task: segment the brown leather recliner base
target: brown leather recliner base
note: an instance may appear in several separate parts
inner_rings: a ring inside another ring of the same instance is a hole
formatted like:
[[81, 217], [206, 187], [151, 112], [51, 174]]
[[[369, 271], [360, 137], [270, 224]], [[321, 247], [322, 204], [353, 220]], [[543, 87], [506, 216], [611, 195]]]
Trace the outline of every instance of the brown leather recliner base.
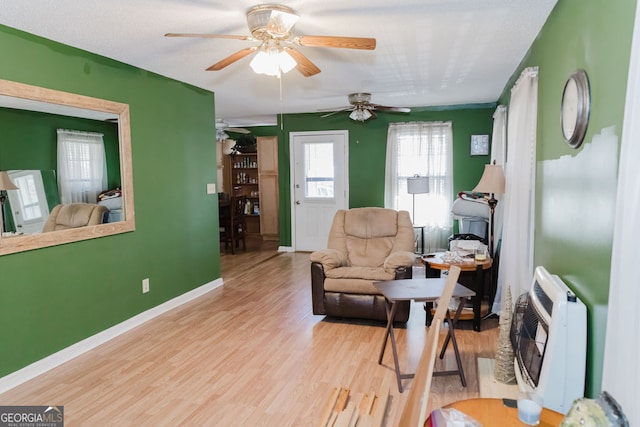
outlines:
[[[322, 264], [315, 262], [311, 262], [312, 302], [313, 314], [341, 318], [352, 318], [387, 321], [385, 296], [374, 294], [359, 294], [324, 291], [324, 273]], [[394, 322], [399, 323], [407, 323], [410, 312], [410, 301], [403, 301], [397, 307]], [[412, 279], [412, 269], [401, 267], [396, 270], [396, 279]]]

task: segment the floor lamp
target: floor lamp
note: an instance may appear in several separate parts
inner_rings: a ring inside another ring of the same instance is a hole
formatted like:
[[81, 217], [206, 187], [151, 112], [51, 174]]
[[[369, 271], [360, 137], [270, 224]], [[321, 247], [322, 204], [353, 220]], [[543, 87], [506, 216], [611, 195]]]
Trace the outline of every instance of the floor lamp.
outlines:
[[13, 184], [8, 175], [6, 171], [0, 171], [0, 201], [1, 219], [0, 236], [6, 231], [5, 226], [5, 220], [4, 203], [7, 197], [6, 190], [17, 190], [18, 188]]
[[[407, 178], [407, 192], [413, 196], [412, 218], [412, 222], [415, 227], [415, 195], [420, 194], [429, 193], [429, 181], [428, 177], [422, 177], [417, 174], [412, 177]], [[422, 227], [421, 238], [421, 252], [424, 251], [424, 227]]]
[[490, 209], [490, 225], [489, 254], [492, 259], [494, 256], [494, 218], [495, 208], [498, 202], [495, 198], [495, 194], [501, 194], [505, 192], [505, 178], [502, 166], [496, 165], [494, 160], [494, 163], [485, 165], [483, 174], [479, 182], [473, 190], [473, 192], [485, 193], [490, 195], [488, 202]]

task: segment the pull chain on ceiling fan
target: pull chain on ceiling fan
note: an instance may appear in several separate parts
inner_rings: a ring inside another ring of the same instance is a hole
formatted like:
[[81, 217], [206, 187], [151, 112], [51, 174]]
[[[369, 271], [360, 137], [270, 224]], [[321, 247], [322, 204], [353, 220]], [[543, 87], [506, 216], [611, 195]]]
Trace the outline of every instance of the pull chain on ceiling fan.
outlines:
[[376, 40], [372, 38], [332, 36], [293, 36], [292, 31], [299, 18], [298, 14], [292, 9], [286, 6], [275, 4], [265, 4], [252, 7], [246, 11], [247, 22], [251, 35], [247, 36], [219, 34], [167, 33], [165, 37], [185, 37], [233, 39], [260, 43], [258, 45], [244, 48], [230, 55], [207, 68], [208, 71], [218, 71], [253, 53], [258, 52], [250, 64], [256, 73], [260, 73], [279, 76], [281, 72], [286, 73], [295, 67], [304, 77], [309, 77], [319, 73], [320, 69], [295, 47], [299, 46], [314, 47], [342, 48], [372, 50], [376, 48]]

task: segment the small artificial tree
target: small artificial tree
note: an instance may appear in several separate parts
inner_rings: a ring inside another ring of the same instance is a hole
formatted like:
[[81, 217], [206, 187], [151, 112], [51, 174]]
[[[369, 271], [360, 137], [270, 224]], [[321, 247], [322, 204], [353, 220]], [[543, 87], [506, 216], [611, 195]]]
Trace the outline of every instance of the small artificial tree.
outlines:
[[499, 336], [496, 350], [495, 361], [494, 376], [497, 381], [507, 384], [512, 384], [516, 383], [513, 359], [514, 359], [514, 354], [510, 338], [510, 330], [512, 321], [513, 311], [512, 300], [510, 286], [506, 286], [503, 301], [503, 305], [499, 322]]

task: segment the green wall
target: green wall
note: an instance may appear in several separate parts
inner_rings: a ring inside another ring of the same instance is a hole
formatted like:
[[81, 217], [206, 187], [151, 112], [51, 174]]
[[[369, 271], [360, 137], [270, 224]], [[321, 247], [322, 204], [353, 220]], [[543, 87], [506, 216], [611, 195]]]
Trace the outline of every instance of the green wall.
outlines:
[[[133, 232], [20, 253], [0, 257], [0, 343], [0, 377], [12, 372], [166, 301], [220, 277], [217, 213], [217, 196], [206, 195], [206, 184], [216, 182], [214, 97], [212, 93], [117, 62], [5, 27], [0, 25], [0, 49], [8, 60], [0, 62], [0, 78], [129, 104], [130, 108], [136, 228]], [[149, 277], [151, 292], [142, 295], [141, 280]]]
[[[600, 392], [612, 245], [616, 190], [618, 149], [622, 127], [631, 38], [636, 1], [615, 2], [603, 0], [560, 0], [520, 67], [514, 74], [501, 99], [502, 103], [507, 103], [509, 90], [524, 67], [539, 66], [535, 246], [534, 265], [543, 265], [551, 272], [560, 276], [588, 306], [587, 396], [595, 396]], [[568, 147], [561, 135], [559, 115], [562, 93], [566, 80], [578, 68], [584, 68], [589, 75], [591, 90], [591, 114], [584, 145], [576, 151]], [[557, 173], [558, 167], [566, 169], [564, 173]], [[613, 140], [612, 144], [605, 143], [604, 139]]]
[[491, 134], [493, 125], [492, 116], [495, 110], [495, 104], [458, 106], [435, 108], [415, 108], [408, 114], [379, 113], [376, 119], [361, 123], [349, 119], [347, 114], [338, 114], [325, 118], [320, 118], [323, 113], [296, 114], [284, 115], [282, 126], [262, 127], [250, 128], [255, 136], [277, 135], [279, 143], [280, 221], [280, 245], [291, 246], [291, 213], [289, 132], [333, 130], [349, 130], [349, 207], [384, 206], [384, 178], [387, 132], [389, 123], [415, 121], [451, 121], [453, 129], [454, 167], [454, 196], [460, 191], [473, 189], [481, 177], [485, 164], [489, 162], [489, 156], [469, 156], [471, 134]]

